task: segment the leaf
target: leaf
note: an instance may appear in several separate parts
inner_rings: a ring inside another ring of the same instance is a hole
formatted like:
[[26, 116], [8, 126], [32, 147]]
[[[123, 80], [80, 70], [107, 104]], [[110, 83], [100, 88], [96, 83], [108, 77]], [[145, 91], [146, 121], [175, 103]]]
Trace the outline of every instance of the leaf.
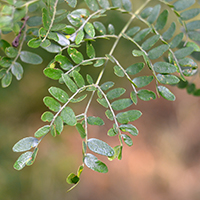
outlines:
[[33, 152], [31, 157], [26, 163], [27, 166], [31, 166], [34, 162], [35, 160], [39, 149], [37, 148], [35, 148]]
[[60, 69], [47, 67], [48, 68], [45, 68], [43, 72], [45, 75], [46, 76], [54, 80], [57, 80], [61, 78], [63, 73], [62, 69], [61, 71]]
[[168, 14], [169, 14], [168, 10], [164, 10], [159, 16], [156, 23], [155, 28], [157, 30], [162, 30], [165, 26], [168, 18]]
[[151, 24], [154, 23], [158, 16], [160, 11], [161, 6], [159, 4], [155, 6], [151, 12], [148, 18], [147, 17], [147, 21]]
[[62, 110], [61, 115], [61, 116], [64, 122], [69, 125], [71, 126], [75, 126], [77, 123], [76, 117], [74, 112], [70, 107], [66, 107]]
[[149, 90], [142, 89], [144, 90], [139, 90], [137, 94], [137, 95], [140, 99], [144, 101], [148, 101], [154, 99], [156, 99], [156, 97], [155, 93]]
[[68, 53], [72, 60], [77, 64], [81, 63], [83, 60], [83, 55], [78, 51], [74, 48], [70, 48], [72, 47], [68, 48]]
[[83, 100], [87, 97], [87, 94], [85, 94], [77, 98], [73, 98], [70, 102], [75, 103], [81, 102]]
[[174, 22], [172, 22], [170, 26], [166, 32], [164, 32], [162, 36], [164, 40], [170, 40], [173, 36], [175, 32], [176, 28], [176, 23]]
[[61, 133], [63, 130], [63, 121], [61, 117], [59, 116], [57, 116], [54, 122], [54, 124], [57, 134], [61, 134]]
[[121, 8], [121, 0], [112, 0], [113, 7], [117, 7]]
[[7, 87], [11, 84], [12, 78], [12, 74], [10, 72], [6, 72], [3, 78], [2, 79], [1, 83], [3, 88]]
[[132, 146], [133, 144], [133, 142], [131, 138], [127, 135], [125, 134], [123, 134], [121, 135], [124, 141], [128, 146]]
[[132, 10], [132, 4], [130, 0], [122, 0], [122, 4], [125, 10], [130, 11]]
[[200, 8], [194, 8], [183, 12], [180, 14], [180, 18], [183, 20], [188, 20], [193, 18], [199, 14], [200, 12]]
[[94, 58], [95, 56], [95, 51], [93, 46], [91, 42], [89, 41], [87, 41], [86, 46], [86, 52], [89, 58]]
[[108, 91], [106, 95], [109, 100], [111, 100], [119, 97], [125, 93], [127, 91], [123, 88], [116, 88], [114, 89], [113, 89], [109, 91]]
[[42, 23], [42, 17], [38, 16], [31, 16], [33, 17], [29, 17], [27, 21], [27, 25], [31, 27], [34, 26], [40, 26]]
[[136, 42], [140, 42], [142, 40], [150, 33], [151, 29], [152, 28], [147, 28], [143, 29], [134, 36], [133, 38]]
[[197, 63], [193, 62], [195, 61], [190, 58], [184, 58], [180, 60], [179, 61], [179, 65], [183, 67], [188, 67], [197, 68], [197, 66], [198, 68]]
[[95, 30], [93, 25], [91, 24], [93, 23], [87, 22], [84, 27], [85, 32], [92, 38], [95, 36]]
[[93, 84], [94, 82], [92, 78], [88, 73], [86, 76], [87, 81], [89, 84]]
[[187, 33], [189, 34], [188, 35], [190, 39], [196, 41], [200, 41], [200, 36], [199, 32], [195, 31], [191, 31]]
[[143, 69], [144, 65], [144, 63], [143, 63], [139, 62], [141, 63], [136, 63], [130, 66], [126, 69], [127, 74], [132, 75], [134, 75], [138, 73]]
[[109, 24], [108, 27], [108, 32], [110, 35], [114, 35], [115, 33], [115, 29], [113, 25], [111, 24]]
[[118, 113], [116, 117], [118, 122], [123, 124], [127, 124], [126, 123], [134, 121], [138, 119], [142, 114], [140, 111], [136, 110], [129, 110], [129, 111]]
[[105, 61], [104, 59], [99, 59], [99, 61], [98, 59], [94, 65], [94, 67], [99, 67], [103, 65]]
[[113, 149], [115, 153], [112, 157], [108, 157], [109, 160], [111, 161], [118, 157], [118, 159], [122, 159], [121, 158], [122, 151], [121, 153], [122, 149], [122, 146], [118, 145], [113, 148]]
[[104, 121], [99, 117], [89, 116], [87, 119], [88, 124], [92, 125], [96, 125], [100, 126], [104, 125]]
[[101, 98], [103, 99], [98, 98], [97, 101], [97, 102], [106, 108], [108, 108], [108, 104], [106, 100], [107, 99]]
[[77, 34], [75, 40], [75, 41], [76, 44], [80, 44], [82, 41], [84, 37], [84, 33], [83, 30], [80, 30]]
[[114, 86], [114, 82], [110, 81], [104, 83], [100, 86], [101, 88], [101, 89], [105, 91], [109, 89]]
[[140, 27], [136, 26], [137, 27], [134, 27], [130, 29], [126, 32], [126, 36], [127, 34], [130, 38], [131, 37], [135, 34], [140, 30]]
[[55, 58], [55, 62], [56, 60], [60, 65], [61, 68], [65, 70], [69, 70], [74, 66], [72, 64], [66, 56], [58, 54]]
[[72, 93], [75, 93], [78, 89], [77, 85], [73, 82], [73, 81], [67, 74], [63, 74], [62, 76], [63, 80], [64, 81], [66, 85]]
[[194, 50], [194, 48], [192, 47], [185, 47], [183, 48], [178, 50], [174, 52], [175, 55], [177, 59], [181, 59], [191, 54]]
[[114, 118], [112, 112], [110, 110], [106, 110], [105, 114], [108, 119], [112, 121], [114, 120]]
[[195, 0], [178, 0], [180, 1], [176, 1], [173, 5], [175, 10], [177, 11], [181, 11], [191, 6], [195, 3]]
[[160, 36], [159, 35], [155, 35], [149, 38], [143, 43], [141, 47], [145, 50], [148, 50], [159, 40]]
[[58, 33], [56, 33], [58, 37], [58, 42], [57, 40], [58, 44], [60, 44], [62, 46], [66, 46], [70, 44], [70, 42], [66, 37], [65, 35]]
[[34, 135], [36, 137], [41, 137], [45, 135], [49, 132], [50, 128], [50, 126], [48, 125], [46, 125], [42, 127], [37, 130]]
[[54, 116], [51, 112], [47, 111], [43, 113], [41, 117], [41, 120], [45, 122], [51, 122], [53, 120]]
[[10, 67], [13, 61], [13, 60], [7, 57], [2, 57], [0, 60], [0, 66], [7, 68]]
[[140, 14], [140, 16], [144, 19], [148, 17], [151, 13], [153, 9], [152, 7], [148, 7], [144, 9]]
[[34, 65], [41, 64], [43, 61], [43, 59], [38, 55], [34, 53], [26, 51], [21, 51], [20, 55], [20, 59], [24, 62], [30, 64], [36, 64]]
[[77, 129], [82, 139], [84, 139], [86, 136], [85, 130], [82, 125], [83, 124], [77, 123], [76, 125], [76, 129]]
[[111, 137], [118, 135], [117, 134], [114, 130], [113, 128], [112, 128], [108, 130], [107, 135]]
[[37, 138], [31, 137], [27, 137], [25, 138], [24, 138], [19, 141], [13, 146], [12, 150], [15, 152], [21, 152], [29, 150], [34, 147], [38, 145], [39, 140]]
[[67, 178], [66, 180], [68, 184], [77, 184], [79, 181], [80, 180], [78, 176], [73, 173], [70, 173]]
[[106, 9], [107, 8], [110, 6], [109, 3], [109, 1], [107, 0], [97, 0], [99, 4], [101, 7]]
[[8, 47], [5, 49], [5, 53], [8, 57], [13, 58], [17, 56], [18, 54], [18, 50], [13, 47]]
[[183, 38], [184, 34], [183, 33], [179, 33], [181, 34], [176, 35], [170, 43], [169, 44], [171, 49], [172, 47], [172, 49], [177, 47], [181, 42]]
[[200, 29], [200, 20], [195, 20], [197, 21], [193, 21], [186, 24], [186, 27], [188, 31], [199, 29]]
[[107, 173], [108, 171], [108, 169], [106, 165], [102, 162], [98, 160], [96, 156], [93, 155], [88, 153], [88, 155], [87, 153], [84, 159], [84, 162], [87, 167], [95, 171], [102, 173]]
[[[51, 53], [59, 53], [61, 51], [61, 47], [58, 45], [51, 43], [50, 45], [46, 46], [41, 46], [42, 48]], [[46, 39], [45, 41], [47, 41]]]
[[16, 62], [14, 62], [11, 66], [11, 70], [12, 74], [16, 77], [17, 80], [20, 80], [22, 78], [23, 72], [23, 68], [20, 63]]
[[159, 73], [172, 73], [176, 72], [176, 66], [175, 66], [172, 64], [165, 62], [156, 62], [154, 65], [154, 70]]
[[152, 59], [156, 59], [163, 55], [169, 48], [168, 45], [164, 44], [163, 44], [159, 46], [158, 46], [153, 49], [151, 49], [148, 53], [149, 58]]
[[13, 165], [14, 169], [19, 170], [23, 169], [28, 161], [30, 160], [32, 156], [32, 152], [28, 151], [28, 152], [23, 153], [17, 160], [14, 165], [14, 167]]
[[134, 104], [137, 105], [137, 95], [133, 90], [130, 94], [130, 97]]
[[41, 44], [42, 40], [37, 38], [32, 38], [34, 39], [29, 40], [28, 45], [29, 47], [34, 48], [38, 48]]
[[119, 77], [124, 77], [124, 73], [122, 69], [120, 69], [122, 68], [117, 65], [115, 65], [114, 68], [114, 73]]
[[77, 84], [79, 88], [84, 87], [85, 86], [85, 82], [81, 74], [75, 70], [72, 72], [72, 76], [76, 84], [76, 86]]
[[94, 21], [96, 22], [93, 22], [94, 27], [99, 31], [101, 35], [105, 35], [106, 33], [106, 29], [104, 25], [102, 25], [104, 24], [98, 21]]
[[43, 8], [42, 11], [42, 19], [43, 25], [46, 30], [48, 30], [51, 22], [51, 19], [49, 14], [47, 10], [45, 9], [47, 8]]
[[88, 142], [87, 144], [89, 149], [94, 152], [101, 155], [108, 156], [113, 156], [114, 154], [114, 150], [106, 143], [105, 142], [95, 138], [91, 138], [87, 140], [89, 141]]
[[99, 8], [98, 4], [97, 4], [96, 0], [84, 0], [89, 8], [93, 11], [97, 11]]
[[138, 135], [138, 131], [136, 127], [131, 124], [123, 124], [119, 126], [120, 130], [124, 132], [129, 132], [131, 135], [136, 136]]
[[54, 98], [50, 97], [46, 96], [48, 97], [44, 97], [43, 101], [46, 106], [51, 110], [55, 112], [58, 112], [60, 110], [61, 106]]
[[119, 111], [117, 110], [122, 110], [132, 105], [132, 103], [133, 103], [131, 99], [127, 98], [123, 99], [121, 99], [114, 101], [111, 105], [113, 109]]
[[50, 87], [48, 90], [53, 97], [62, 103], [66, 103], [68, 101], [69, 97], [67, 93], [63, 90], [59, 88], [55, 87]]
[[164, 98], [170, 101], [175, 101], [175, 97], [173, 93], [167, 88], [164, 86], [158, 86], [157, 88], [160, 95]]
[[200, 46], [199, 46], [194, 42], [187, 42], [186, 47], [191, 47], [195, 50], [194, 51], [200, 52]]
[[192, 83], [188, 85], [186, 89], [187, 89], [187, 93], [190, 94], [194, 93], [196, 89], [196, 87], [194, 83]]
[[65, 0], [70, 7], [75, 8], [77, 4], [77, 0]]
[[160, 83], [164, 84], [168, 84], [172, 85], [176, 84], [180, 81], [179, 78], [174, 75], [163, 75], [159, 74], [157, 75], [157, 79]]
[[149, 84], [150, 84], [153, 79], [153, 76], [139, 76], [141, 77], [137, 77], [132, 80], [132, 81], [138, 88], [143, 87]]

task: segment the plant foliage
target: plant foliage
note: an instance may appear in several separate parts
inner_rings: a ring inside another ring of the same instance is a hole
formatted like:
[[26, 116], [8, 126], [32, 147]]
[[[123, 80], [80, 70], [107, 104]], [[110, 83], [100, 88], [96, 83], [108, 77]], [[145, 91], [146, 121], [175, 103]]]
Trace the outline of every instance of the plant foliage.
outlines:
[[[180, 88], [186, 88], [187, 92], [196, 96], [200, 96], [200, 89], [196, 89], [195, 83], [185, 79], [198, 76], [198, 68], [194, 59], [199, 60], [200, 21], [195, 18], [200, 12], [199, 6], [195, 0], [146, 0], [141, 7], [133, 10], [130, 0], [86, 0], [82, 1], [72, 0], [33, 0], [27, 1], [3, 0], [0, 5], [0, 48], [4, 54], [0, 58], [0, 75], [2, 87], [6, 88], [11, 84], [13, 76], [18, 80], [22, 79], [24, 70], [23, 63], [37, 65], [43, 62], [42, 56], [37, 53], [37, 48], [42, 48], [54, 57], [43, 71], [45, 76], [58, 82], [60, 87], [53, 86], [49, 88], [49, 96], [44, 97], [43, 101], [49, 110], [42, 114], [41, 120], [48, 123], [36, 131], [33, 137], [27, 137], [22, 139], [14, 145], [13, 152], [24, 152], [17, 160], [14, 165], [15, 169], [20, 170], [27, 165], [32, 165], [38, 152], [38, 146], [45, 136], [49, 133], [54, 137], [61, 134], [65, 126], [75, 126], [83, 141], [83, 164], [79, 167], [77, 174], [71, 173], [67, 178], [67, 182], [75, 185], [79, 182], [81, 173], [85, 165], [96, 172], [107, 173], [108, 167], [94, 155], [98, 154], [104, 155], [110, 160], [122, 158], [122, 151], [124, 144], [131, 146], [133, 142], [131, 136], [138, 136], [138, 130], [132, 123], [142, 115], [141, 111], [132, 108], [133, 104], [137, 105], [138, 100], [149, 101], [161, 96], [170, 101], [175, 101], [175, 96], [169, 89], [169, 85], [176, 85]], [[95, 116], [88, 116], [89, 108], [97, 96], [97, 102], [104, 108], [105, 115], [113, 124], [106, 134], [111, 137], [115, 136], [119, 137], [119, 143], [114, 147], [99, 139], [90, 137], [87, 126], [101, 126], [105, 124], [105, 120], [100, 118], [97, 112]], [[128, 66], [122, 66], [121, 62], [114, 54], [119, 42], [128, 40], [132, 49], [130, 56], [143, 58], [143, 62], [132, 63]], [[121, 86], [115, 88], [112, 79], [102, 83], [102, 78], [106, 72], [104, 70], [113, 65], [113, 71], [120, 81], [127, 78], [132, 88], [128, 98], [122, 97], [127, 90]], [[102, 19], [106, 18], [109, 11], [122, 16], [126, 15], [127, 19], [120, 31], [113, 24], [105, 25]], [[95, 47], [95, 41], [107, 39], [113, 41], [112, 48], [106, 50], [103, 56], [97, 56], [99, 51]], [[80, 102], [87, 98], [86, 106], [80, 113], [74, 112], [72, 104]], [[93, 68], [99, 68], [99, 77], [95, 79], [92, 72]], [[86, 76], [82, 74], [81, 70], [85, 65], [90, 68]], [[147, 76], [140, 73], [144, 68], [148, 68], [151, 74]], [[4, 38], [12, 32], [15, 36], [11, 42]], [[155, 84], [155, 91], [150, 90], [145, 87], [151, 83]], [[172, 23], [168, 21], [172, 18]]]

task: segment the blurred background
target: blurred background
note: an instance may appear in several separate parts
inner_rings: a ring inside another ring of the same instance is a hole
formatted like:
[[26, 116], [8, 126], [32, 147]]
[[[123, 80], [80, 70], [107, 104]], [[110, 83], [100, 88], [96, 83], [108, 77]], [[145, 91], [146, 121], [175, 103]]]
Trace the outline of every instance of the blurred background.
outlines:
[[[170, 102], [162, 98], [146, 102], [139, 100], [138, 105], [130, 108], [142, 111], [142, 117], [133, 123], [139, 129], [139, 135], [133, 138], [133, 147], [124, 146], [122, 160], [115, 160], [111, 162], [102, 156], [97, 157], [107, 164], [109, 170], [108, 174], [100, 174], [85, 167], [81, 176], [81, 180], [77, 187], [69, 193], [65, 192], [71, 187], [66, 182], [66, 178], [70, 172], [76, 173], [77, 168], [82, 162], [82, 141], [75, 128], [66, 127], [61, 135], [54, 138], [50, 135], [46, 136], [39, 146], [39, 152], [35, 163], [30, 167], [26, 167], [21, 171], [13, 170], [13, 164], [21, 154], [12, 152], [13, 145], [23, 137], [32, 136], [37, 129], [44, 125], [40, 118], [42, 113], [47, 110], [42, 101], [44, 96], [49, 95], [47, 90], [51, 85], [58, 86], [56, 82], [45, 77], [42, 71], [50, 61], [49, 54], [40, 49], [40, 54], [45, 59], [41, 66], [24, 65], [24, 78], [20, 81], [13, 80], [11, 86], [5, 89], [0, 88], [0, 199], [9, 200], [31, 200], [35, 199], [42, 200], [67, 199], [78, 200], [110, 200], [114, 199], [123, 200], [189, 200], [200, 200], [200, 133], [199, 129], [200, 109], [200, 99], [189, 94], [184, 90], [179, 89], [175, 86], [168, 87], [176, 96], [176, 102]], [[137, 62], [142, 61], [133, 57], [130, 52], [136, 47], [122, 39], [114, 54], [125, 68]], [[118, 138], [111, 138], [107, 135], [107, 131], [113, 124], [106, 120], [106, 125], [102, 127], [89, 126], [89, 137], [95, 137], [106, 141], [113, 147], [118, 145]], [[117, 78], [113, 72], [113, 65], [109, 64], [101, 83], [111, 80], [116, 82], [115, 86], [123, 86], [128, 90], [123, 97], [129, 97], [131, 88], [127, 80], [123, 78]], [[110, 12], [103, 20], [105, 24], [113, 23], [117, 34], [129, 16]], [[98, 57], [110, 51], [114, 40], [106, 41], [100, 40], [95, 43]], [[105, 118], [104, 109], [94, 100], [88, 114]], [[81, 69], [82, 74], [90, 73], [95, 79], [101, 69], [90, 66]], [[78, 112], [87, 102], [87, 98], [82, 104], [71, 105]], [[138, 8], [144, 1], [133, 1], [133, 11]], [[140, 75], [151, 74], [146, 66]], [[155, 91], [155, 83], [153, 82], [147, 88]], [[136, 19], [130, 27], [140, 25]], [[199, 80], [195, 80], [198, 88], [200, 88]], [[158, 1], [152, 1], [151, 5], [155, 5]]]

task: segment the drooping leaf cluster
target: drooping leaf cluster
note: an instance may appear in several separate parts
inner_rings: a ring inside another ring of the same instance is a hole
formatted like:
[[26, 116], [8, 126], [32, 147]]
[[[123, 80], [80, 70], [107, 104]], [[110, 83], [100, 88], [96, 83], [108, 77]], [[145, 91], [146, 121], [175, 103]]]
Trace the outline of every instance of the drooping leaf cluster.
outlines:
[[[60, 87], [51, 86], [48, 90], [50, 94], [42, 99], [48, 110], [41, 115], [42, 121], [49, 123], [40, 128], [35, 132], [34, 137], [26, 137], [15, 144], [13, 148], [14, 152], [24, 152], [13, 165], [15, 169], [20, 170], [27, 165], [32, 165], [37, 155], [39, 142], [49, 133], [54, 137], [61, 134], [65, 126], [75, 126], [83, 141], [82, 145], [83, 153], [83, 163], [79, 168], [76, 174], [72, 173], [67, 177], [67, 182], [75, 185], [79, 182], [81, 173], [85, 165], [92, 170], [103, 173], [108, 171], [107, 166], [94, 155], [98, 154], [104, 155], [110, 160], [122, 158], [122, 151], [124, 144], [132, 146], [133, 142], [130, 136], [138, 136], [138, 130], [132, 123], [142, 115], [141, 111], [132, 108], [133, 104], [137, 105], [138, 100], [149, 101], [161, 96], [170, 101], [175, 101], [175, 96], [169, 89], [169, 85], [176, 85], [180, 88], [186, 88], [189, 94], [200, 96], [200, 91], [188, 77], [195, 77], [199, 74], [197, 63], [193, 60], [200, 55], [200, 49], [199, 45], [200, 39], [200, 21], [195, 18], [200, 12], [194, 0], [182, 0], [174, 1], [168, 0], [152, 1], [148, 0], [139, 8], [132, 11], [132, 5], [130, 0], [84, 0], [84, 8], [78, 7], [79, 3], [75, 0], [44, 0], [20, 1], [7, 0], [1, 4], [0, 21], [0, 28], [1, 34], [0, 47], [4, 54], [0, 59], [0, 75], [2, 87], [8, 87], [11, 83], [13, 75], [19, 80], [23, 77], [23, 63], [37, 65], [42, 63], [42, 55], [38, 55], [36, 48], [42, 48], [54, 56], [43, 72], [45, 76], [60, 83]], [[112, 122], [112, 127], [106, 132], [109, 137], [118, 136], [119, 144], [114, 147], [99, 139], [90, 137], [88, 126], [101, 126], [105, 124], [104, 119], [99, 118], [98, 113], [94, 116], [88, 116], [88, 110], [93, 100], [98, 102], [104, 110], [106, 118]], [[128, 40], [133, 48], [131, 53], [133, 57], [142, 57], [144, 62], [134, 62], [128, 66], [122, 66], [120, 60], [115, 56], [114, 51], [121, 40]], [[123, 87], [114, 87], [113, 79], [102, 83], [105, 70], [108, 66], [108, 62], [112, 63], [113, 71], [120, 81], [127, 79], [133, 88], [128, 97], [123, 97], [127, 90]], [[113, 24], [104, 25], [101, 19], [107, 17], [107, 12], [115, 12], [121, 15], [128, 15], [129, 19], [118, 33]], [[100, 57], [96, 56], [95, 40], [112, 39], [113, 45], [109, 52]], [[79, 113], [74, 113], [73, 104], [78, 103], [87, 99], [87, 106]], [[10, 43], [3, 38], [12, 31], [16, 35]], [[99, 69], [99, 76], [95, 81], [92, 72], [93, 67]], [[85, 66], [90, 66], [90, 70], [85, 77], [80, 70]], [[143, 75], [139, 73], [145, 68], [149, 69], [151, 75]], [[151, 82], [156, 86], [153, 92], [146, 88]], [[85, 47], [85, 53], [80, 50], [81, 46]], [[134, 24], [139, 21], [140, 26]], [[169, 23], [170, 16], [173, 20]]]

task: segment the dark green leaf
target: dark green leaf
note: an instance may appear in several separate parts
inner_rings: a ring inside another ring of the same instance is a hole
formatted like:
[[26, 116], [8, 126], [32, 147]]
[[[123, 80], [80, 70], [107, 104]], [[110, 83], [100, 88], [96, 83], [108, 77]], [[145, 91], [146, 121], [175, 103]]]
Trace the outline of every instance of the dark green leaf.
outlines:
[[20, 59], [24, 62], [30, 64], [36, 64], [34, 65], [41, 64], [43, 61], [43, 59], [38, 55], [34, 53], [26, 51], [21, 51], [20, 55]]
[[66, 180], [68, 184], [77, 184], [79, 181], [79, 177], [73, 173], [70, 173], [67, 178]]
[[184, 34], [183, 33], [179, 33], [181, 34], [176, 35], [170, 43], [170, 48], [172, 48], [172, 49], [177, 47], [181, 42], [183, 38]]
[[89, 116], [87, 119], [88, 124], [93, 125], [98, 125], [99, 126], [104, 125], [104, 121], [99, 117]]
[[23, 72], [23, 68], [20, 63], [16, 62], [11, 65], [11, 70], [12, 74], [16, 77], [17, 80], [20, 80], [22, 78]]
[[43, 25], [46, 30], [48, 30], [51, 22], [51, 19], [47, 10], [45, 9], [47, 8], [43, 8], [42, 13], [42, 17]]
[[114, 130], [113, 128], [112, 128], [108, 130], [107, 135], [111, 137], [118, 135], [117, 134]]
[[54, 116], [51, 112], [47, 111], [43, 113], [41, 117], [41, 120], [45, 122], [51, 122], [53, 120]]
[[40, 26], [42, 23], [42, 18], [39, 16], [31, 16], [33, 17], [29, 17], [29, 19], [27, 21], [27, 25], [31, 27], [34, 26]]
[[140, 111], [136, 110], [129, 110], [129, 111], [118, 113], [116, 117], [118, 122], [123, 124], [127, 124], [126, 123], [134, 121], [138, 119], [142, 114]]
[[111, 105], [113, 109], [119, 111], [117, 110], [122, 110], [132, 105], [132, 103], [133, 103], [131, 99], [127, 98], [123, 99], [121, 99], [114, 101]]
[[0, 69], [0, 79], [4, 77], [5, 76], [7, 72], [6, 73], [6, 69], [2, 69], [4, 68]]
[[97, 11], [99, 8], [98, 4], [96, 0], [84, 0], [89, 8], [93, 11]]
[[82, 125], [83, 124], [77, 123], [76, 125], [76, 129], [77, 129], [82, 139], [84, 139], [86, 136], [85, 130]]
[[18, 50], [13, 47], [8, 47], [5, 49], [5, 53], [8, 57], [13, 58], [17, 56], [18, 52]]
[[93, 155], [88, 153], [88, 155], [87, 153], [84, 159], [84, 162], [87, 167], [95, 171], [102, 173], [107, 173], [108, 171], [108, 169], [106, 165], [102, 162], [97, 159], [98, 158]]
[[131, 138], [127, 135], [125, 134], [123, 134], [121, 135], [124, 141], [128, 146], [132, 146], [133, 144], [133, 142]]
[[150, 101], [148, 100], [156, 99], [156, 96], [154, 92], [148, 90], [142, 89], [144, 90], [139, 90], [137, 94], [140, 99], [144, 101]]
[[63, 130], [63, 121], [61, 117], [59, 116], [57, 116], [54, 122], [55, 127], [57, 134], [61, 134], [61, 133]]
[[50, 87], [48, 91], [49, 91], [52, 96], [62, 103], [66, 103], [69, 98], [68, 94], [63, 90], [59, 88], [55, 87]]
[[95, 138], [91, 138], [87, 140], [89, 141], [88, 142], [87, 144], [89, 149], [94, 152], [101, 155], [108, 156], [113, 156], [114, 154], [114, 150], [106, 143], [105, 142]]
[[133, 38], [136, 42], [140, 42], [142, 40], [150, 33], [151, 29], [152, 28], [147, 28], [143, 29], [134, 36]]
[[119, 77], [124, 77], [124, 73], [122, 69], [117, 65], [115, 65], [114, 68], [114, 73]]
[[100, 86], [101, 88], [101, 89], [105, 91], [109, 89], [114, 86], [114, 82], [110, 81], [104, 83]]
[[175, 32], [176, 28], [176, 23], [174, 22], [172, 22], [170, 27], [169, 28], [166, 32], [164, 32], [162, 36], [164, 40], [170, 40], [173, 36]]
[[34, 147], [38, 145], [39, 140], [37, 138], [31, 137], [27, 137], [25, 138], [24, 138], [19, 141], [13, 146], [12, 150], [15, 152], [23, 152], [29, 150]]
[[163, 55], [169, 48], [168, 45], [164, 44], [163, 44], [159, 46], [154, 48], [155, 49], [151, 49], [148, 53], [149, 58], [152, 59], [156, 59]]
[[122, 0], [122, 4], [125, 10], [130, 11], [132, 10], [132, 4], [130, 0]]
[[153, 9], [152, 7], [148, 7], [144, 9], [140, 14], [141, 17], [145, 19], [146, 18], [150, 15]]
[[66, 70], [70, 70], [73, 66], [72, 64], [67, 57], [59, 54], [59, 56], [58, 54], [55, 58], [55, 61], [59, 62], [60, 65], [62, 69]]
[[45, 105], [51, 110], [55, 112], [58, 112], [60, 110], [61, 106], [54, 98], [50, 97], [47, 96], [46, 98], [45, 96], [43, 100]]
[[105, 114], [108, 119], [112, 121], [114, 120], [114, 118], [112, 112], [110, 110], [106, 110]]
[[61, 78], [63, 73], [63, 71], [59, 69], [53, 68], [47, 67], [49, 68], [45, 68], [44, 71], [43, 71], [46, 76], [54, 80], [57, 80]]
[[159, 14], [161, 6], [159, 4], [155, 6], [151, 12], [148, 18], [147, 19], [147, 20], [151, 25], [154, 21], [155, 23], [155, 21], [157, 18]]
[[109, 3], [109, 1], [107, 0], [97, 0], [99, 4], [101, 7], [106, 9], [107, 8], [110, 6]]
[[169, 63], [165, 62], [156, 62], [154, 65], [154, 70], [159, 73], [172, 73], [176, 72], [176, 67], [173, 65]]
[[178, 88], [182, 89], [187, 87], [188, 83], [188, 81], [183, 81], [181, 78], [180, 81], [177, 85]]
[[198, 90], [194, 91], [193, 95], [196, 96], [200, 96], [200, 89], [196, 89]]
[[88, 21], [84, 27], [85, 32], [92, 38], [95, 36], [95, 30], [93, 25], [89, 22]]
[[173, 93], [167, 88], [164, 86], [158, 86], [157, 88], [160, 95], [164, 98], [170, 101], [175, 101], [175, 97]]
[[174, 53], [177, 59], [181, 59], [191, 54], [194, 50], [194, 48], [192, 47], [185, 47], [176, 51], [174, 52], [176, 53]]
[[95, 51], [93, 46], [91, 42], [89, 41], [87, 41], [86, 46], [86, 52], [89, 58], [94, 58], [95, 56]]
[[103, 99], [98, 98], [97, 101], [97, 102], [106, 108], [108, 108], [108, 104], [106, 100], [107, 99], [101, 98]]
[[130, 94], [130, 97], [134, 104], [137, 105], [137, 95], [133, 90]]
[[173, 5], [174, 5], [174, 9], [177, 11], [181, 11], [191, 6], [195, 3], [195, 0], [178, 0], [180, 1], [176, 1]]
[[193, 9], [192, 9], [185, 11], [180, 14], [181, 19], [184, 20], [188, 20], [193, 18], [199, 14], [200, 12], [200, 8], [195, 8]]
[[116, 88], [114, 89], [113, 89], [109, 91], [108, 91], [106, 95], [109, 100], [111, 100], [119, 97], [125, 93], [127, 91], [123, 88]]
[[137, 27], [134, 27], [130, 29], [126, 32], [126, 36], [127, 34], [130, 38], [131, 37], [135, 34], [140, 30], [140, 27], [136, 26]]
[[186, 27], [188, 31], [199, 29], [200, 29], [200, 20], [195, 20], [197, 21], [193, 21], [186, 24]]
[[113, 25], [111, 24], [109, 24], [108, 27], [108, 32], [110, 35], [114, 35], [115, 33], [115, 29]]
[[164, 10], [159, 16], [156, 23], [155, 28], [157, 30], [161, 30], [165, 27], [168, 17], [168, 10]]
[[67, 74], [63, 74], [62, 76], [63, 80], [64, 81], [66, 85], [72, 93], [75, 93], [78, 89], [77, 85], [73, 82], [73, 81]]
[[61, 115], [61, 116], [64, 122], [69, 125], [71, 126], [75, 126], [77, 123], [76, 117], [74, 112], [70, 107], [66, 107], [62, 110]]
[[200, 41], [200, 33], [196, 31], [192, 31], [188, 32], [188, 35], [190, 39], [196, 41]]
[[133, 82], [138, 88], [143, 87], [149, 84], [150, 84], [153, 79], [153, 76], [139, 76], [141, 77], [137, 77], [132, 80]]
[[75, 41], [76, 44], [80, 44], [82, 41], [84, 37], [84, 33], [83, 30], [80, 30], [77, 34], [75, 40]]
[[188, 85], [186, 89], [187, 89], [187, 93], [190, 94], [194, 93], [196, 89], [196, 87], [194, 83], [192, 83]]
[[48, 125], [46, 125], [42, 127], [37, 130], [34, 135], [36, 137], [41, 137], [45, 135], [49, 132], [50, 128], [50, 126]]
[[68, 53], [72, 60], [77, 64], [81, 63], [83, 60], [83, 55], [78, 51], [74, 48], [70, 48], [72, 47], [68, 48]]
[[160, 36], [159, 35], [155, 35], [149, 38], [143, 43], [141, 47], [145, 50], [148, 50], [159, 40]]
[[13, 61], [13, 60], [7, 57], [2, 57], [0, 60], [0, 66], [7, 68], [10, 67]]
[[106, 29], [104, 25], [102, 25], [104, 24], [98, 21], [94, 21], [96, 22], [93, 22], [94, 27], [99, 31], [101, 35], [105, 35], [106, 33]]
[[70, 7], [75, 8], [77, 4], [77, 0], [65, 0]]
[[129, 132], [131, 135], [136, 136], [138, 135], [138, 131], [136, 127], [131, 124], [123, 124], [119, 126], [120, 130], [124, 132]]
[[1, 83], [3, 88], [7, 87], [11, 84], [12, 78], [12, 74], [10, 72], [6, 72], [6, 73], [2, 79]]
[[0, 48], [1, 48], [5, 51], [6, 48], [10, 46], [10, 44], [5, 40], [1, 39], [0, 42]]
[[164, 75], [158, 74], [157, 77], [158, 81], [163, 84], [168, 84], [172, 85], [176, 84], [180, 81], [179, 78], [174, 75]]

